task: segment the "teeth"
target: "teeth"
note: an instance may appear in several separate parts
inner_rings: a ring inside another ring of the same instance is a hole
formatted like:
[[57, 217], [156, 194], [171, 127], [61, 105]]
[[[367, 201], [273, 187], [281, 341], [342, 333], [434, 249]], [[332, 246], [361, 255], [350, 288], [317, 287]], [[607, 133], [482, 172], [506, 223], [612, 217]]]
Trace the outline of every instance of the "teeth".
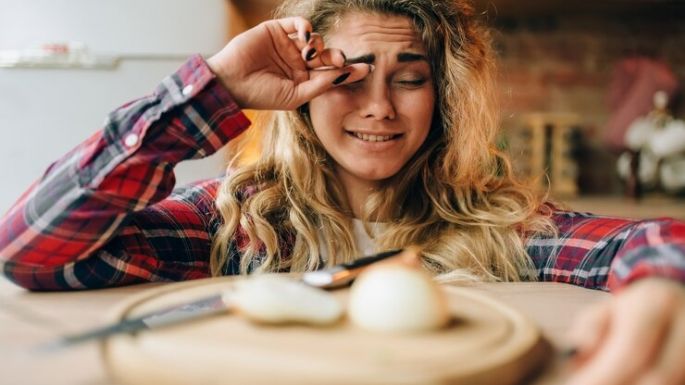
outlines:
[[390, 140], [394, 136], [390, 135], [386, 136], [370, 135], [355, 132], [353, 135], [360, 139], [364, 141], [375, 142], [382, 142]]

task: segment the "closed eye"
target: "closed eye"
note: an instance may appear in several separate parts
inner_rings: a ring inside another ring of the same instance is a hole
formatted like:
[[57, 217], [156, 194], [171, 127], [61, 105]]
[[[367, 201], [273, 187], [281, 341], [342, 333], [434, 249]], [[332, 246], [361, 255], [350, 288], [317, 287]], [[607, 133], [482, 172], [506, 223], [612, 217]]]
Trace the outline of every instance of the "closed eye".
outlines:
[[[423, 85], [428, 81], [424, 78], [418, 78], [420, 79], [415, 79], [399, 80], [395, 82], [401, 86], [411, 88], [417, 88]], [[360, 88], [363, 84], [366, 78], [364, 78], [354, 82], [348, 83], [343, 87], [353, 90]]]
[[399, 82], [406, 84], [412, 84], [419, 85], [425, 83], [426, 80], [424, 79], [417, 79], [415, 80], [402, 80]]
[[414, 87], [418, 87], [426, 83], [426, 79], [422, 78], [421, 79], [403, 80], [398, 81], [398, 83], [399, 83], [406, 86]]

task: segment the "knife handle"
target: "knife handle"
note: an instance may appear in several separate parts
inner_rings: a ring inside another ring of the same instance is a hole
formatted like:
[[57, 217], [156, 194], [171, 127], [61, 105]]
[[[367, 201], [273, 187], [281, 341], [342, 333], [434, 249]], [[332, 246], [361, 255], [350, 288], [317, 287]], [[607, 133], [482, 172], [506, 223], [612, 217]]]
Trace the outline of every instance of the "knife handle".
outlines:
[[374, 263], [388, 258], [401, 253], [404, 249], [394, 249], [375, 254], [367, 257], [360, 258], [354, 261], [347, 263], [340, 264], [340, 266], [347, 270], [351, 270], [366, 266]]

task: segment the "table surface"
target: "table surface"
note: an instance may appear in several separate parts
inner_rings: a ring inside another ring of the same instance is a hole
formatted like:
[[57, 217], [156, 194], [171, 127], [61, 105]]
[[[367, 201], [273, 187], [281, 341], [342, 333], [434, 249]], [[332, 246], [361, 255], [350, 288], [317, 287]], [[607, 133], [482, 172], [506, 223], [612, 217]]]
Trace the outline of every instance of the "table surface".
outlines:
[[581, 211], [590, 212], [595, 214], [640, 219], [645, 219], [663, 217], [671, 217], [685, 221], [685, 198], [661, 195], [657, 194], [649, 194], [639, 200], [618, 196], [584, 196], [572, 199], [562, 200], [570, 209]]
[[[49, 354], [32, 352], [32, 348], [64, 334], [70, 334], [101, 325], [105, 322], [115, 305], [130, 296], [157, 285], [152, 284], [92, 291], [45, 293], [29, 292], [15, 286], [4, 278], [0, 278], [0, 369], [0, 384], [22, 384], [117, 385], [107, 374], [101, 361], [97, 343], [89, 343], [56, 353]], [[476, 284], [473, 288], [506, 303], [530, 317], [541, 329], [544, 335], [559, 352], [565, 348], [565, 334], [580, 309], [592, 303], [606, 298], [610, 294], [563, 284], [526, 282], [516, 283]], [[529, 383], [537, 385], [544, 385], [557, 383], [566, 376], [566, 369], [560, 354], [543, 373]]]

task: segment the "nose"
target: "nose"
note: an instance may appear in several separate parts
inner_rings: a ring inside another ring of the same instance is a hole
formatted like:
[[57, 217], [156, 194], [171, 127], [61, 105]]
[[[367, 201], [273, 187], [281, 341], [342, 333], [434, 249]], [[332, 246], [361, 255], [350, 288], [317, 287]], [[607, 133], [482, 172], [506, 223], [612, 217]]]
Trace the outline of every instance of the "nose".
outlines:
[[361, 117], [366, 118], [370, 118], [376, 120], [391, 120], [395, 118], [396, 114], [395, 108], [392, 99], [391, 89], [382, 76], [373, 76], [376, 74], [371, 74], [367, 80], [363, 95], [359, 95], [359, 108]]

